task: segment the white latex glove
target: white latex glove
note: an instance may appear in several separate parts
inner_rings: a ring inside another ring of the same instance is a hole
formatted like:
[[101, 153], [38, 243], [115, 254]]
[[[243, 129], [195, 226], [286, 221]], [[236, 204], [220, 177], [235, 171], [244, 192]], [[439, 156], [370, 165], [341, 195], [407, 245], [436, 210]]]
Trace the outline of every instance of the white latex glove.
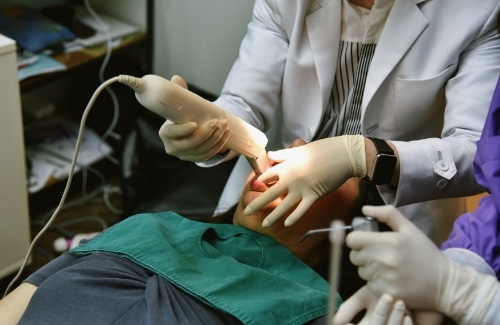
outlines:
[[[224, 146], [229, 136], [229, 132], [226, 119], [217, 120], [216, 118], [199, 125], [195, 122], [190, 122], [182, 124], [176, 124], [168, 120], [162, 125], [159, 131], [159, 135], [163, 143], [167, 153], [186, 161], [201, 162], [205, 161], [216, 154], [225, 150]], [[170, 81], [187, 89], [187, 85], [183, 79], [179, 76], [174, 76]]]
[[258, 181], [268, 184], [273, 182], [277, 182], [247, 206], [244, 213], [250, 215], [264, 207], [268, 204], [286, 194], [286, 196], [262, 223], [263, 227], [269, 227], [286, 213], [298, 205], [285, 221], [285, 226], [291, 226], [308, 210], [315, 201], [339, 187], [347, 180], [352, 177], [364, 177], [366, 173], [366, 162], [364, 137], [360, 135], [346, 135], [318, 140], [299, 147], [286, 149], [268, 153], [269, 158], [273, 161], [279, 163], [270, 168], [258, 178]]
[[363, 213], [387, 224], [395, 232], [387, 232], [379, 233], [355, 231], [350, 233], [346, 238], [346, 244], [352, 249], [350, 258], [353, 263], [359, 267], [359, 275], [368, 282], [367, 287], [376, 295], [387, 293], [392, 296], [404, 300], [408, 308], [439, 311], [449, 316], [461, 324], [479, 324], [486, 312], [499, 285], [495, 277], [482, 275], [469, 268], [462, 268], [443, 255], [433, 242], [395, 208], [389, 205], [379, 207], [367, 206], [363, 207]]
[[352, 319], [361, 311], [366, 310], [366, 314], [358, 325], [413, 325], [413, 321], [407, 312], [404, 302], [400, 300], [395, 301], [391, 296], [385, 294], [379, 298], [371, 293], [366, 286], [363, 287], [341, 305], [334, 317], [333, 324], [340, 325], [351, 324]]

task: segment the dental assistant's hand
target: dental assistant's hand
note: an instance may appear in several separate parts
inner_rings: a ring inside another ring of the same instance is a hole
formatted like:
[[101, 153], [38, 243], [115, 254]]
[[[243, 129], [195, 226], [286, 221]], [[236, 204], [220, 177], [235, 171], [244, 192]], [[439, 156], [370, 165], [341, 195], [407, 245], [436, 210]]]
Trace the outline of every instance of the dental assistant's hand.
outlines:
[[[221, 120], [213, 119], [199, 125], [195, 122], [189, 122], [181, 124], [177, 124], [167, 120], [161, 127], [159, 131], [159, 135], [164, 145], [166, 152], [170, 155], [178, 157], [182, 160], [196, 162], [201, 162], [205, 161], [218, 153], [226, 150], [224, 146], [229, 136], [229, 131], [227, 128], [227, 120], [223, 119]], [[175, 76], [170, 80], [174, 83], [187, 89], [187, 85], [183, 79], [179, 76]]]
[[313, 203], [331, 191], [335, 190], [351, 177], [364, 177], [366, 173], [365, 144], [363, 135], [344, 135], [315, 141], [302, 146], [268, 153], [269, 158], [273, 161], [279, 163], [269, 169], [257, 178], [259, 182], [267, 183], [277, 182], [246, 207], [245, 214], [250, 215], [285, 194], [287, 195], [278, 206], [269, 215], [263, 222], [264, 227], [270, 226], [291, 209], [295, 209], [285, 221], [285, 226], [291, 226], [310, 208]]
[[[334, 318], [333, 323], [335, 325], [340, 325], [351, 324], [353, 318], [361, 311], [366, 310], [366, 313], [358, 325], [413, 325], [413, 322], [406, 309], [404, 302], [400, 300], [395, 300], [390, 296], [385, 294], [379, 298], [371, 293], [366, 286], [363, 287], [341, 305]], [[425, 325], [430, 325], [429, 323]]]
[[483, 318], [487, 310], [484, 306], [489, 306], [500, 285], [495, 277], [483, 275], [467, 267], [461, 267], [447, 258], [429, 238], [392, 206], [388, 205], [379, 207], [369, 206], [363, 207], [363, 213], [387, 224], [395, 232], [386, 232], [380, 233], [356, 231], [350, 233], [346, 238], [346, 243], [351, 249], [350, 258], [353, 264], [359, 266], [358, 272], [361, 277], [368, 281], [367, 286], [375, 295], [381, 295], [385, 293], [403, 300], [409, 309], [438, 311], [449, 316], [461, 324], [479, 324]]

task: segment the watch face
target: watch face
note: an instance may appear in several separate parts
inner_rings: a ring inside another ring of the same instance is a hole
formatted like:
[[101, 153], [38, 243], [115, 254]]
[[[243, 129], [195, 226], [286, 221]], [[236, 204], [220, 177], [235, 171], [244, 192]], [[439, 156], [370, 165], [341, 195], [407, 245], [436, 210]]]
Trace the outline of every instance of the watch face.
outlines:
[[397, 157], [393, 155], [379, 154], [378, 153], [373, 170], [373, 174], [371, 178], [371, 182], [378, 185], [389, 184], [391, 180], [397, 160]]

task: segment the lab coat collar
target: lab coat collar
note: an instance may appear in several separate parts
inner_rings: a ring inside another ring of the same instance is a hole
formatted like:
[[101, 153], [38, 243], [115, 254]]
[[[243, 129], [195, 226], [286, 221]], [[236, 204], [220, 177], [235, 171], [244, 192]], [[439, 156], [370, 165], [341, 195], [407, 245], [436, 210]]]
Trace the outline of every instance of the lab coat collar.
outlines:
[[342, 0], [334, 0], [330, 1], [322, 1], [323, 5], [321, 9], [315, 11], [306, 17], [306, 26], [313, 57], [315, 64], [320, 86], [323, 91], [323, 96], [329, 96], [333, 82], [333, 74], [332, 72], [335, 68], [335, 64], [332, 68], [332, 71], [329, 71], [323, 67], [332, 66], [332, 62], [336, 64], [338, 57], [338, 50], [340, 41], [341, 17]]
[[[371, 66], [377, 68], [371, 68], [368, 73], [362, 107], [362, 115], [376, 91], [429, 23], [417, 5], [428, 0], [395, 0], [378, 44], [384, 51], [376, 50]], [[324, 104], [328, 101], [333, 83], [334, 73], [338, 59], [341, 29], [342, 0], [315, 0], [310, 3], [307, 11], [309, 13], [306, 17], [306, 27], [318, 78], [319, 84], [322, 90], [321, 102]], [[323, 68], [332, 65], [332, 61], [334, 64], [331, 70]]]
[[378, 43], [370, 68], [368, 72], [362, 106], [362, 116], [372, 98], [377, 90], [393, 69], [428, 25], [428, 21], [416, 4], [427, 0], [396, 0], [393, 5], [385, 26]]

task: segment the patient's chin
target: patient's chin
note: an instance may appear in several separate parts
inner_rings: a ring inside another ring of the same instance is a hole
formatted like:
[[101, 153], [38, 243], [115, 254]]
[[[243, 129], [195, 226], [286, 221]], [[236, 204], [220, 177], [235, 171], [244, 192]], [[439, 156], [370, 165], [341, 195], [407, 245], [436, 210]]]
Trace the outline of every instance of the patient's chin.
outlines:
[[[242, 196], [241, 201], [244, 210], [250, 203], [262, 195], [262, 192], [253, 191], [249, 191]], [[265, 212], [267, 214], [271, 213], [271, 211], [275, 209], [278, 204], [280, 199], [277, 199], [264, 207], [261, 211], [261, 212]]]
[[[262, 224], [263, 220], [268, 216], [271, 211], [272, 210], [264, 209], [257, 211], [251, 215], [245, 215], [243, 211], [247, 205], [243, 203], [243, 197], [240, 201], [233, 219], [233, 223], [258, 232], [262, 232], [263, 229]], [[252, 201], [250, 200], [248, 203]]]
[[245, 208], [254, 200], [259, 197], [262, 193], [256, 192], [249, 192], [245, 193], [241, 200], [243, 205], [243, 208]]

